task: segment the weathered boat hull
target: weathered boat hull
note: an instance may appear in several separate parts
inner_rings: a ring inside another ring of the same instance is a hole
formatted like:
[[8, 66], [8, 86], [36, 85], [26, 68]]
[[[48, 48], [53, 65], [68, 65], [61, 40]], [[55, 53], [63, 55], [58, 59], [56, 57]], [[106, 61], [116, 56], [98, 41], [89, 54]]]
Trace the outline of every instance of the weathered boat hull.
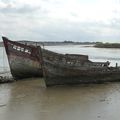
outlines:
[[20, 43], [11, 41], [9, 40], [5, 37], [3, 37], [3, 40], [7, 55], [10, 68], [12, 75], [15, 79], [19, 79], [33, 77], [39, 77], [43, 75], [40, 61], [40, 57], [38, 57], [38, 51], [37, 47], [25, 45]]
[[[69, 54], [69, 56], [63, 55], [59, 55], [59, 54], [44, 50], [43, 53], [43, 67], [45, 79], [46, 86], [58, 85], [71, 84], [89, 83], [98, 83], [107, 82], [116, 81], [120, 81], [120, 68], [104, 66], [101, 66], [106, 64], [104, 63], [94, 63], [90, 61], [85, 57], [81, 58], [81, 60], [78, 61], [81, 63], [76, 63], [76, 61], [77, 61], [73, 55]], [[72, 56], [75, 59], [71, 60]], [[93, 65], [102, 65], [100, 66], [95, 66]], [[82, 57], [81, 54], [80, 57]], [[84, 58], [86, 58], [86, 59], [82, 59]], [[72, 62], [73, 61], [75, 62]]]
[[[57, 64], [55, 65], [54, 63], [54, 65], [51, 63], [46, 62], [48, 63], [43, 62], [45, 63], [45, 72], [46, 76], [45, 77], [45, 81], [47, 86], [56, 85], [71, 84], [88, 83], [100, 83], [105, 82], [116, 81], [120, 81], [120, 70], [119, 72], [115, 72], [115, 73], [107, 71], [104, 73], [96, 73], [88, 72], [91, 70], [80, 70], [70, 69], [63, 66], [59, 66], [59, 70]], [[78, 73], [80, 74], [77, 74]]]
[[13, 54], [9, 55], [9, 61], [11, 72], [14, 78], [18, 79], [25, 78], [34, 77], [38, 77], [42, 76], [42, 69], [41, 69], [38, 61], [34, 61], [29, 59], [30, 58], [24, 58], [19, 56], [11, 55]]

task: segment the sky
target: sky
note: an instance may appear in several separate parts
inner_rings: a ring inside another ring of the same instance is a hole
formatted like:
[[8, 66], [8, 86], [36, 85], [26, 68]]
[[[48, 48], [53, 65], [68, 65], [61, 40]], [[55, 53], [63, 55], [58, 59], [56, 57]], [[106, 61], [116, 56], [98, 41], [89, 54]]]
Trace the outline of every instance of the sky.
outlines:
[[120, 42], [120, 0], [0, 0], [0, 37], [5, 36], [13, 40], [19, 40], [52, 41], [66, 41], [64, 40], [73, 41], [87, 42], [86, 41], [92, 42], [96, 41], [105, 42]]

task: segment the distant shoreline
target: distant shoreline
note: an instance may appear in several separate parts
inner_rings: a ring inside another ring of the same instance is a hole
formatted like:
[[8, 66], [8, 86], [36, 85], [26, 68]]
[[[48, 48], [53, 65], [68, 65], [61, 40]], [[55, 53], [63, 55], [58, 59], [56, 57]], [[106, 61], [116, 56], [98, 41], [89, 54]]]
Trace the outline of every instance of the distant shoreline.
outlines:
[[[64, 45], [87, 45], [85, 46], [89, 45], [93, 45], [96, 43], [94, 42], [66, 42], [68, 41], [60, 42], [41, 42], [27, 41], [15, 41], [23, 44], [38, 46], [42, 46], [41, 45], [47, 46], [51, 46]], [[4, 47], [3, 42], [0, 42], [0, 47]]]
[[[109, 43], [95, 42], [76, 42], [68, 41], [58, 42], [54, 41], [50, 42], [41, 42], [27, 41], [15, 41], [23, 44], [24, 44], [36, 46], [44, 46], [42, 45], [47, 46], [52, 46], [63, 45], [61, 46], [66, 45], [86, 45], [86, 47], [91, 47], [88, 45], [92, 45], [93, 47], [100, 48], [120, 48], [120, 43]], [[4, 47], [3, 42], [0, 42], [0, 47]]]
[[101, 48], [120, 48], [120, 43], [108, 43], [96, 42], [96, 45], [95, 43], [94, 47]]

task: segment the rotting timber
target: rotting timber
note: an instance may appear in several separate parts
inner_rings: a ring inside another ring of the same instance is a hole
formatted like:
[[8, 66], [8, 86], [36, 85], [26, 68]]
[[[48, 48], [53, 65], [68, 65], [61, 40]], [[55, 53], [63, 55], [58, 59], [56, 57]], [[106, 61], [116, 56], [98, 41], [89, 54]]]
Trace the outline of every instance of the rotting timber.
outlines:
[[57, 85], [70, 84], [89, 83], [97, 83], [115, 81], [120, 81], [120, 66], [119, 68], [116, 64], [116, 67], [110, 67], [109, 64], [111, 64], [107, 61], [108, 62], [94, 62], [90, 61], [87, 55], [73, 54], [61, 54], [50, 51], [45, 49], [41, 49], [41, 47], [34, 46], [22, 44], [14, 41], [11, 41], [5, 37], [2, 37], [6, 51], [9, 63], [10, 68], [13, 78], [18, 79], [32, 77], [38, 77], [44, 75], [45, 79], [46, 86]]
[[111, 67], [109, 66], [110, 62], [93, 62], [89, 60], [87, 55], [68, 54], [60, 54], [52, 52], [48, 50], [42, 49], [43, 67], [43, 71], [44, 73], [46, 86], [58, 85], [71, 84], [88, 83], [100, 83], [114, 81], [120, 81], [120, 67]]
[[14, 79], [19, 79], [33, 77], [39, 77], [43, 75], [42, 69], [41, 66], [40, 57], [38, 55], [38, 51], [37, 47], [23, 44], [13, 41], [12, 41], [5, 37], [2, 37], [4, 44], [4, 45], [8, 59], [9, 64], [11, 72], [12, 75]]

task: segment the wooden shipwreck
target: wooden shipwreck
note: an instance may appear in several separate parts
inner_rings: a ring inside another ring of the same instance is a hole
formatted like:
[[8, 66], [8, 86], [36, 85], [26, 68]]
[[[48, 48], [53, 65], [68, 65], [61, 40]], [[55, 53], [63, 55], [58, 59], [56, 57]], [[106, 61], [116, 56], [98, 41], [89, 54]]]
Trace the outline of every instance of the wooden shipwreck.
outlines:
[[115, 81], [120, 81], [120, 66], [119, 68], [116, 64], [116, 67], [110, 67], [109, 64], [111, 64], [107, 61], [108, 62], [94, 62], [90, 61], [87, 55], [73, 54], [61, 54], [57, 53], [44, 49], [40, 47], [23, 44], [13, 41], [8, 40], [6, 37], [2, 37], [6, 51], [9, 63], [9, 64], [13, 77], [17, 79], [31, 77], [38, 77], [43, 75], [45, 79], [46, 86], [57, 85], [70, 84], [89, 83], [97, 83]]
[[11, 72], [12, 76], [16, 79], [26, 78], [33, 77], [38, 77], [43, 75], [41, 66], [40, 57], [38, 55], [38, 51], [37, 47], [23, 44], [13, 41], [12, 41], [5, 37], [2, 37], [4, 45], [8, 59]]
[[111, 64], [107, 61], [108, 62], [93, 62], [89, 60], [87, 55], [68, 54], [60, 54], [52, 52], [48, 50], [43, 49], [39, 51], [42, 51], [43, 65], [42, 63], [45, 80], [45, 82], [47, 86], [56, 85], [71, 84], [88, 83], [98, 83], [114, 81], [120, 81], [120, 67], [110, 67], [109, 64]]

